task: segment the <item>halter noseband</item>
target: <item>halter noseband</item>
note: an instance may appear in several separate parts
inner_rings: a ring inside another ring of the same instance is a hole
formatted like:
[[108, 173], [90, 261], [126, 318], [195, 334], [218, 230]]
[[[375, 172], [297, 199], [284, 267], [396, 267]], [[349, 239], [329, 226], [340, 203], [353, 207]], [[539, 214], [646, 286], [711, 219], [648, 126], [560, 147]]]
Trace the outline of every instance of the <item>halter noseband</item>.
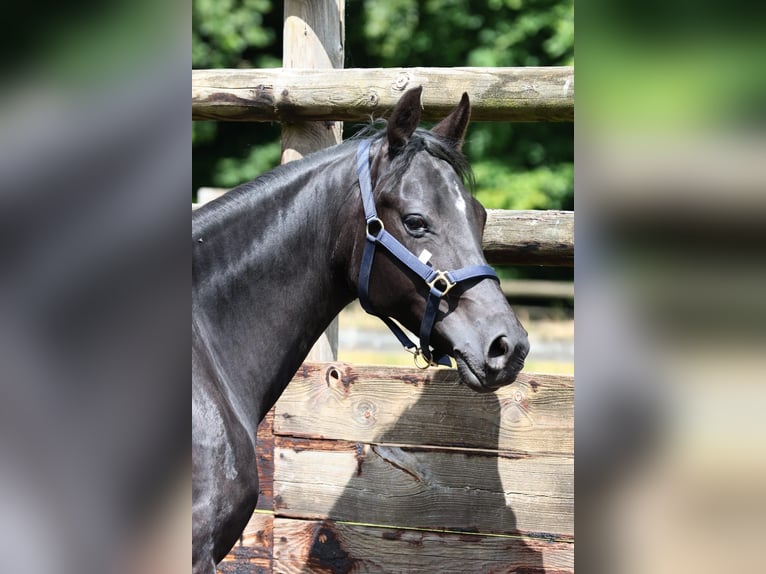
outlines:
[[[425, 368], [437, 365], [451, 366], [450, 358], [446, 354], [434, 360], [429, 340], [441, 299], [458, 283], [475, 278], [491, 278], [499, 281], [495, 271], [489, 265], [474, 265], [451, 271], [437, 271], [414, 255], [395, 238], [386, 231], [382, 221], [378, 218], [373, 197], [370, 170], [370, 155], [371, 139], [360, 141], [357, 152], [357, 170], [366, 222], [366, 241], [363, 253], [358, 284], [358, 293], [361, 304], [365, 311], [380, 318], [389, 328], [405, 348], [414, 355], [416, 367]], [[372, 265], [377, 245], [381, 245], [407, 268], [422, 279], [429, 288], [425, 313], [421, 322], [419, 335], [420, 346], [415, 345], [391, 318], [377, 313], [373, 310], [369, 297], [369, 282]]]

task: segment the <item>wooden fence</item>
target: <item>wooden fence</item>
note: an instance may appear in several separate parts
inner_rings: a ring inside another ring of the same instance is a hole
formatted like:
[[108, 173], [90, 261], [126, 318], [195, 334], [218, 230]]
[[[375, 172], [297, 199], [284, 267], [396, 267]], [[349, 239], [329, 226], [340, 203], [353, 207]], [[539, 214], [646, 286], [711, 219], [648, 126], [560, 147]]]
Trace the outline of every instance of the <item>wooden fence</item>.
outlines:
[[[492, 394], [478, 394], [460, 384], [455, 370], [364, 366], [327, 361], [305, 363], [258, 430], [259, 505], [239, 542], [218, 568], [221, 573], [292, 572], [541, 572], [574, 572], [573, 377], [523, 373], [515, 383]], [[409, 86], [424, 85], [423, 118], [438, 119], [453, 107], [464, 90], [471, 96], [474, 121], [572, 121], [574, 116], [573, 68], [417, 68], [340, 70], [343, 58], [344, 0], [285, 0], [285, 69], [276, 70], [195, 70], [192, 76], [192, 118], [231, 121], [283, 121], [283, 161], [338, 141], [341, 122], [384, 115]], [[483, 245], [488, 261], [497, 264], [573, 265], [573, 213], [554, 211], [490, 211]]]
[[454, 369], [419, 370], [411, 368], [352, 365], [336, 363], [305, 363], [259, 430], [260, 500], [242, 539], [219, 568], [222, 573], [257, 572], [571, 572], [573, 568], [573, 377], [522, 373], [517, 382], [492, 394], [477, 394], [461, 384]]

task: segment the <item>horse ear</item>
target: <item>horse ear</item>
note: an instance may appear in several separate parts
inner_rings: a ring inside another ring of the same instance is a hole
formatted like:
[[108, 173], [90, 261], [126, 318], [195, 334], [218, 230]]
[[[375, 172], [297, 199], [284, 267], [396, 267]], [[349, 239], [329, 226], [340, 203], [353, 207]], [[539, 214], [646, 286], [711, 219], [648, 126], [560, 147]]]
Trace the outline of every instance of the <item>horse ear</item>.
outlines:
[[393, 156], [407, 143], [420, 122], [421, 114], [421, 102], [422, 86], [411, 89], [404, 93], [396, 105], [388, 122], [387, 127], [387, 133], [389, 145], [389, 153]]
[[451, 113], [435, 126], [432, 128], [432, 132], [444, 137], [452, 142], [456, 149], [460, 150], [463, 144], [465, 135], [470, 118], [471, 111], [468, 93], [464, 92], [459, 103]]

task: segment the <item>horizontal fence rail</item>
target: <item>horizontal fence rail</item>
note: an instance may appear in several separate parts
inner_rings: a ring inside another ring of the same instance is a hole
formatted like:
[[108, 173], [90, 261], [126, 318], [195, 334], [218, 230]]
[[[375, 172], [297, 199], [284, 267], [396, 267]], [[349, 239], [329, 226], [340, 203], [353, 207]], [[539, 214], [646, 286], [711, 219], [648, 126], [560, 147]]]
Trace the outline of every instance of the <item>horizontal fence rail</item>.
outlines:
[[192, 120], [199, 120], [291, 122], [315, 120], [338, 121], [369, 121], [371, 117], [381, 117], [391, 110], [406, 89], [420, 85], [424, 87], [422, 103], [424, 121], [441, 120], [456, 104], [464, 91], [472, 98], [472, 121], [569, 122], [574, 121], [574, 68], [564, 67], [442, 68], [399, 68], [312, 70], [280, 69], [224, 69], [192, 71]]
[[489, 210], [482, 245], [485, 256], [490, 264], [498, 264], [564, 266], [574, 266], [574, 211], [542, 210]]
[[573, 423], [574, 376], [522, 372], [514, 383], [493, 393], [477, 393], [461, 383], [457, 370], [440, 368], [425, 371], [414, 368], [359, 365], [336, 362], [328, 364], [305, 362], [277, 403], [274, 430], [276, 434], [306, 439], [326, 439], [414, 447], [427, 445], [434, 448], [443, 447], [502, 452], [508, 458], [531, 458], [535, 456], [571, 457], [574, 449]]

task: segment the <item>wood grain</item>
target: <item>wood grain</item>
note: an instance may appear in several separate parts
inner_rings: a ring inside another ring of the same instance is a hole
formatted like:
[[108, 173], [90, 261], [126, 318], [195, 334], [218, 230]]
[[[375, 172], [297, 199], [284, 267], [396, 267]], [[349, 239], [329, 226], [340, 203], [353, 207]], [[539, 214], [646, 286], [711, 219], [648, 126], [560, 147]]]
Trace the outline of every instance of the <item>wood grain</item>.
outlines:
[[256, 453], [257, 467], [259, 482], [259, 494], [256, 508], [263, 510], [273, 510], [274, 444], [274, 435], [273, 431], [274, 415], [274, 407], [267, 414], [263, 421], [258, 425], [256, 445]]
[[[284, 70], [300, 69], [299, 75], [305, 74], [307, 70], [314, 69], [325, 73], [332, 69], [334, 74], [343, 67], [344, 47], [344, 20], [345, 0], [285, 0], [284, 6], [283, 62]], [[282, 125], [282, 163], [295, 160], [313, 152], [339, 143], [342, 138], [342, 123], [307, 121], [314, 118], [303, 117], [297, 122], [287, 122]]]
[[489, 573], [536, 572], [544, 570], [549, 574], [561, 574], [574, 572], [574, 544], [532, 538], [471, 535], [448, 532], [382, 528], [355, 524], [335, 523], [331, 521], [308, 521], [277, 518], [274, 525], [274, 572], [286, 574], [338, 572], [459, 573]]
[[565, 457], [527, 457], [509, 458], [489, 452], [417, 447], [403, 447], [334, 441], [317, 441], [277, 437], [275, 449], [275, 512], [280, 516], [339, 520], [396, 526], [445, 529], [484, 533], [541, 533], [558, 538], [571, 539], [573, 532], [573, 459]]
[[273, 531], [274, 514], [266, 514], [257, 510], [271, 512], [273, 508], [274, 446], [274, 437], [273, 430], [274, 408], [267, 413], [263, 421], [259, 424], [257, 432], [256, 453], [259, 482], [259, 494], [255, 513], [251, 517], [238, 542], [231, 551], [218, 566], [219, 574], [272, 573]]
[[574, 266], [574, 211], [542, 210], [488, 210], [488, 218], [483, 237], [483, 249], [488, 262], [496, 264], [529, 264], [553, 266]]
[[272, 572], [273, 536], [274, 517], [272, 514], [254, 513], [245, 528], [240, 539], [230, 552], [218, 566], [218, 573], [223, 574], [264, 574]]
[[447, 115], [460, 99], [463, 92], [467, 92], [472, 102], [472, 121], [531, 121], [570, 122], [574, 120], [574, 67], [438, 68], [394, 68], [327, 70], [292, 69], [286, 64], [284, 69], [243, 69], [192, 70], [192, 119], [200, 120], [294, 122], [303, 120], [364, 121], [389, 113], [402, 93], [410, 87], [423, 86], [423, 120], [436, 121]]
[[571, 455], [574, 448], [573, 377], [522, 373], [516, 382], [494, 393], [479, 394], [460, 383], [458, 373], [452, 369], [432, 369], [425, 371], [414, 368], [353, 365], [336, 362], [332, 363], [304, 363], [276, 405], [275, 434], [305, 437], [406, 445], [427, 445], [498, 450], [511, 454], [546, 454]]

